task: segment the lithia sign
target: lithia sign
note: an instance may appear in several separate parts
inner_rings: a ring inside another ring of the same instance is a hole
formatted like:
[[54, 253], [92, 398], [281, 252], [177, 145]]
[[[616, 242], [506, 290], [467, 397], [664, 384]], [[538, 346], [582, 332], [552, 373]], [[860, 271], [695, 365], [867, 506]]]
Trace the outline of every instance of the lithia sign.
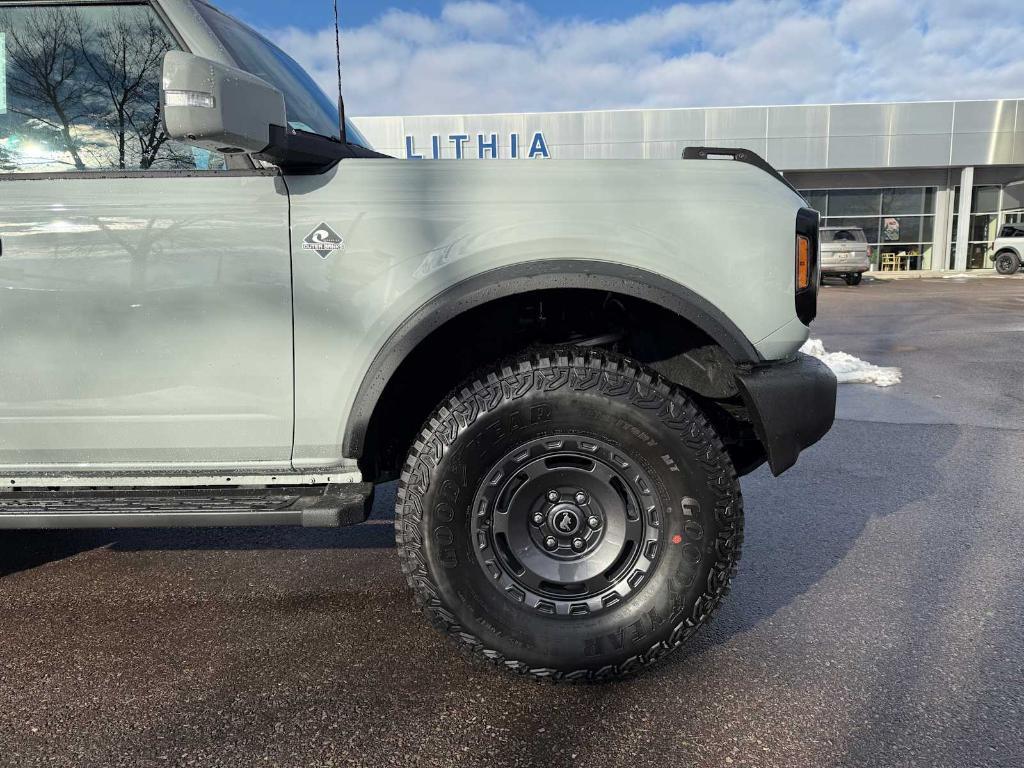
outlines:
[[[487, 159], [496, 159], [500, 157], [499, 150], [507, 147], [507, 157], [511, 159], [519, 159], [523, 157], [530, 159], [552, 157], [543, 132], [535, 132], [528, 145], [517, 132], [508, 135], [508, 143], [500, 145], [498, 133], [476, 134], [475, 140], [468, 134], [450, 134], [446, 138], [435, 134], [431, 138], [429, 155], [417, 150], [415, 137], [411, 134], [405, 137], [406, 158], [411, 159], [439, 159], [443, 157]], [[442, 152], [453, 147], [453, 152]]]

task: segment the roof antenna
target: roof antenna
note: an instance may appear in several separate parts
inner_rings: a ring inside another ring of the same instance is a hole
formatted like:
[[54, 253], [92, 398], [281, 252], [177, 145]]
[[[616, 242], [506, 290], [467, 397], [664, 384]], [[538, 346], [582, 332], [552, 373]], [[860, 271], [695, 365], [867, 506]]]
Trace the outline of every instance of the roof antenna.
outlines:
[[342, 90], [342, 74], [340, 44], [340, 30], [338, 4], [338, 0], [334, 0], [334, 13], [336, 45], [336, 54], [338, 85], [339, 136], [342, 144], [347, 144], [347, 135], [344, 100]]

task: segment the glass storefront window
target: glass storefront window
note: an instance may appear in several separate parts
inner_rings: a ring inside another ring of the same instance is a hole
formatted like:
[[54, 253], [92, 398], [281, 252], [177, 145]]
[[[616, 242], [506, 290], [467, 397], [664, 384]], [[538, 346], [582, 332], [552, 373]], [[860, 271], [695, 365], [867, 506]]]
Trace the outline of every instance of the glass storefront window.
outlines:
[[873, 264], [876, 269], [882, 268], [882, 256], [887, 254], [886, 269], [931, 269], [936, 198], [936, 187], [904, 187], [906, 188], [809, 190], [801, 192], [814, 207], [823, 214], [822, 225], [827, 226], [856, 226], [862, 228], [873, 253]]
[[1000, 194], [1001, 188], [998, 186], [974, 186], [971, 209], [972, 213], [997, 213], [1000, 209]]
[[811, 208], [818, 211], [823, 216], [827, 215], [827, 192], [823, 190], [810, 190], [802, 193]]
[[930, 243], [934, 241], [934, 216], [925, 216], [921, 218], [921, 241]]
[[990, 214], [972, 214], [970, 223], [968, 240], [971, 242], [990, 242], [994, 240], [998, 226], [999, 216], [995, 213]]
[[845, 189], [843, 190], [830, 190], [828, 196], [828, 215], [833, 216], [863, 216], [878, 215], [880, 211], [880, 204], [881, 192], [877, 189]]
[[878, 260], [879, 268], [883, 271], [902, 271], [926, 269], [930, 268], [931, 245], [927, 243], [927, 257], [926, 259], [924, 245], [920, 243], [906, 243], [904, 244], [885, 245], [880, 248]]
[[1007, 211], [1024, 210], [1024, 181], [1007, 184], [1004, 188], [1002, 206], [1003, 211]]
[[[993, 267], [992, 247], [1000, 226], [1005, 223], [1024, 220], [1024, 182], [1013, 182], [1005, 186], [993, 185], [977, 185], [972, 189], [971, 214], [968, 226], [967, 258], [966, 263], [967, 269], [987, 269]], [[949, 269], [955, 269], [955, 254], [959, 216], [954, 212], [950, 245]], [[954, 195], [954, 211], [959, 211], [960, 189], [957, 185]]]
[[921, 240], [922, 216], [904, 216], [900, 217], [888, 216], [882, 219], [882, 242], [916, 243]]
[[1001, 215], [1004, 223], [1020, 223], [1024, 222], [1024, 180], [1011, 183], [1004, 187], [1003, 194]]
[[975, 269], [992, 268], [993, 264], [989, 250], [989, 243], [970, 243], [968, 249], [968, 259], [967, 268], [972, 270]]
[[914, 215], [919, 215], [925, 212], [924, 207], [925, 199], [924, 188], [895, 188], [882, 190], [882, 211], [891, 215], [907, 214]]

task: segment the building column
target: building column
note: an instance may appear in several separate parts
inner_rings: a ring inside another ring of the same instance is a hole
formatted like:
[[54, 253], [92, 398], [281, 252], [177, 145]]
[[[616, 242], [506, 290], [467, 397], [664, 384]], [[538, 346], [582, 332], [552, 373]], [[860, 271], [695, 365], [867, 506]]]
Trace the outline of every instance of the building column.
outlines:
[[950, 248], [952, 236], [952, 226], [954, 197], [954, 185], [952, 181], [952, 171], [947, 173], [946, 184], [936, 189], [935, 214], [933, 233], [933, 247], [931, 265], [931, 270], [946, 271], [950, 270]]
[[973, 192], [974, 166], [969, 166], [962, 169], [960, 183], [960, 193], [958, 215], [957, 237], [954, 268], [958, 271], [963, 271], [967, 269], [968, 248], [968, 241]]

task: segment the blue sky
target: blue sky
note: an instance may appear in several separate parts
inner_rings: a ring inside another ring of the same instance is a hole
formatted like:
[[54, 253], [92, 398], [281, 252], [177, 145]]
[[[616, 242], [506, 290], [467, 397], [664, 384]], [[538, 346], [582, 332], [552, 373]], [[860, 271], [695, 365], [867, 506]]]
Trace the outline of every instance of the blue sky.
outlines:
[[[252, 23], [258, 23], [267, 26], [294, 26], [307, 29], [316, 29], [333, 21], [333, 0], [290, 0], [286, 3], [279, 0], [213, 0], [223, 9]], [[672, 3], [645, 2], [634, 0], [550, 0], [544, 3], [533, 0], [527, 4], [549, 17], [566, 18], [578, 17], [606, 20], [622, 19], [653, 7], [666, 6]], [[445, 3], [441, 0], [403, 0], [392, 2], [373, 0], [339, 0], [339, 11], [346, 26], [360, 26], [368, 24], [379, 18], [388, 9], [392, 8], [437, 16]]]
[[[711, 0], [704, 2], [576, 0], [438, 0], [341, 0], [346, 103], [352, 115], [496, 113], [610, 108], [745, 105], [1024, 97], [1024, 18], [1019, 0]], [[261, 29], [305, 66], [329, 94], [336, 88], [331, 0], [219, 0], [222, 7]]]

